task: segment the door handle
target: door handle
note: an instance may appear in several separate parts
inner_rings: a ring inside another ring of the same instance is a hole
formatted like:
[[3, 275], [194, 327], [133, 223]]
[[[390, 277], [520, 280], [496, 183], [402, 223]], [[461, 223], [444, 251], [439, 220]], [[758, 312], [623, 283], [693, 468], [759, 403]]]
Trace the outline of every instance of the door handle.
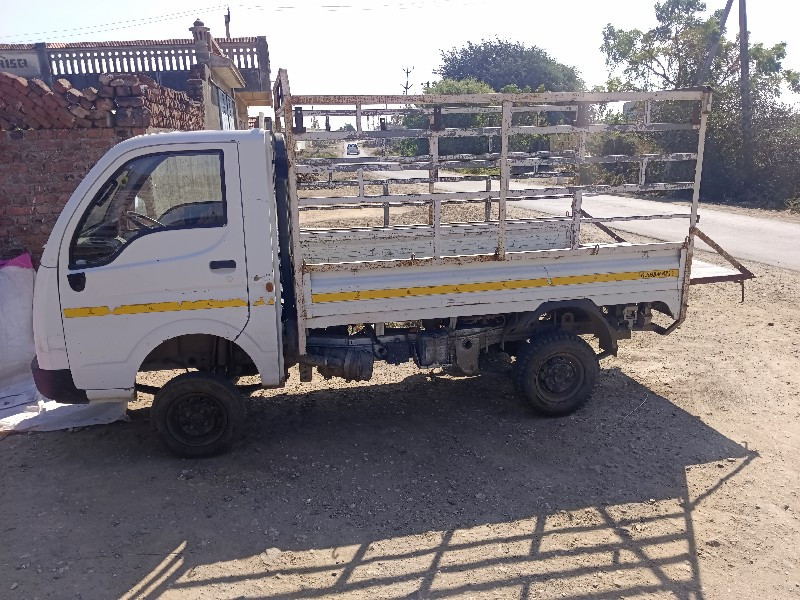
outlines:
[[211, 270], [224, 269], [236, 269], [236, 260], [218, 260], [216, 261], [212, 261], [209, 263], [209, 267]]
[[67, 279], [70, 286], [72, 290], [76, 292], [80, 292], [84, 290], [86, 281], [86, 276], [84, 272], [80, 272], [76, 273], [71, 273], [67, 274]]

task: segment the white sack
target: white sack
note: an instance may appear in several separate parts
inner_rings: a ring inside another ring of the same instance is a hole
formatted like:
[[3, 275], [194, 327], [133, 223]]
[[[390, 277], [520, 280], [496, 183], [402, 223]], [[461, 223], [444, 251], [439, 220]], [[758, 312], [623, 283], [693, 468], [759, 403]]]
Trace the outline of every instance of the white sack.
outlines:
[[9, 261], [0, 261], [0, 432], [17, 431], [50, 431], [88, 425], [104, 424], [126, 418], [126, 402], [114, 402], [71, 405], [58, 403], [42, 396], [38, 392], [33, 381], [30, 366], [35, 354], [32, 325], [34, 273], [29, 256], [25, 255]]
[[35, 356], [35, 351], [33, 339], [32, 316], [34, 273], [32, 268], [7, 265], [0, 269], [0, 388], [16, 383], [30, 377], [30, 364]]

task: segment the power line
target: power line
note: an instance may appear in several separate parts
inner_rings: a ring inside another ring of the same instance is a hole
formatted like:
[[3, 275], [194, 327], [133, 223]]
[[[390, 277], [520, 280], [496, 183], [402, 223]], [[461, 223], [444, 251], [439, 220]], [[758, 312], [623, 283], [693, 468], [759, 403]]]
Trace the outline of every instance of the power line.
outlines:
[[[299, 10], [307, 11], [316, 9], [328, 12], [373, 11], [384, 9], [428, 9], [432, 5], [448, 5], [457, 2], [461, 5], [468, 3], [475, 4], [477, 0], [414, 0], [377, 4], [371, 3], [361, 6], [346, 4], [323, 4], [313, 7], [288, 4], [273, 6], [266, 6], [258, 4], [222, 4], [149, 18], [134, 19], [123, 21], [56, 30], [0, 36], [7, 43], [29, 43], [41, 40], [32, 37], [56, 33], [65, 34], [74, 34], [87, 33], [94, 34], [139, 27], [154, 23], [167, 21], [191, 15], [195, 15], [200, 12], [233, 6], [240, 9], [276, 12]], [[131, 23], [127, 25], [118, 25], [121, 23]]]
[[[12, 38], [19, 39], [56, 33], [70, 33], [98, 29], [106, 27], [110, 30], [118, 29], [147, 24], [151, 22], [175, 18], [189, 14], [195, 14], [200, 11], [211, 10], [224, 7], [226, 5], [219, 5], [167, 14], [156, 17], [141, 18], [94, 25], [63, 29], [19, 34], [0, 35], [0, 39]], [[118, 27], [109, 27], [113, 25], [125, 24], [126, 23], [131, 23], [134, 25], [122, 25]]]

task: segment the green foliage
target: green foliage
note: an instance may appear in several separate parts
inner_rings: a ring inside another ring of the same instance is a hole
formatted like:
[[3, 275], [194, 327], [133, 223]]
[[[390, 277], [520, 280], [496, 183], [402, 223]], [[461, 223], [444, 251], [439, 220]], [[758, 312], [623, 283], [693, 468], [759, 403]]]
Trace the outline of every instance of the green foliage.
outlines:
[[718, 95], [709, 123], [703, 179], [703, 193], [705, 197], [721, 200], [739, 200], [775, 208], [787, 207], [791, 199], [800, 197], [800, 115], [796, 108], [776, 101], [773, 94], [755, 88], [752, 95], [753, 109], [754, 154], [756, 181], [744, 181], [743, 172], [739, 165], [742, 152], [742, 140], [740, 132], [741, 98], [734, 89]]
[[[441, 138], [439, 144], [439, 155], [496, 153], [500, 151], [500, 136], [481, 136], [466, 138]], [[485, 83], [474, 79], [456, 80], [443, 79], [425, 87], [424, 93], [455, 95], [492, 93], [495, 91]], [[500, 114], [447, 114], [442, 116], [444, 126], [448, 128], [500, 127]], [[526, 152], [551, 149], [549, 135], [539, 135], [519, 134], [509, 137], [509, 148], [510, 152]], [[399, 145], [398, 151], [404, 156], [416, 156], [429, 154], [429, 148], [427, 140], [404, 139]], [[415, 114], [403, 117], [402, 123], [405, 128], [427, 129], [428, 125], [428, 115]], [[512, 125], [532, 125], [536, 116], [530, 113], [517, 113], [512, 116]], [[564, 123], [568, 113], [552, 112], [540, 117], [550, 124]], [[501, 89], [501, 93], [531, 93], [530, 87], [521, 88], [515, 84], [508, 84]], [[486, 174], [478, 170], [473, 174]]]
[[[621, 71], [625, 80], [611, 79], [616, 86], [625, 85], [629, 89], [645, 90], [690, 87], [696, 84], [699, 71], [704, 62], [711, 42], [720, 32], [721, 10], [706, 18], [702, 15], [707, 5], [697, 0], [665, 0], [654, 5], [659, 25], [649, 31], [616, 29], [611, 23], [604, 28], [601, 49], [606, 56], [606, 63], [612, 73]], [[769, 47], [757, 42], [751, 45], [751, 74], [755, 85], [768, 87], [777, 93], [783, 83], [799, 92], [800, 74], [783, 68], [782, 63], [786, 56], [786, 42]], [[704, 83], [716, 88], [738, 81], [739, 65], [739, 46], [737, 40], [729, 40], [722, 36], [719, 49]]]
[[[495, 91], [487, 84], [473, 79], [467, 79], [458, 81], [446, 79], [432, 83], [423, 90], [425, 94], [437, 94], [458, 95], [491, 93]], [[486, 136], [480, 138], [441, 138], [439, 144], [439, 155], [447, 155], [468, 153], [477, 154], [488, 152], [488, 140]], [[452, 128], [481, 127], [488, 126], [488, 115], [454, 114], [447, 114], [442, 116], [445, 127]], [[404, 156], [412, 156], [425, 155], [429, 153], [429, 145], [427, 139], [404, 139], [400, 144], [399, 152]], [[406, 115], [403, 119], [403, 126], [412, 129], [427, 129], [429, 125], [428, 116], [423, 114]]]
[[347, 123], [337, 129], [337, 131], [346, 131], [351, 132], [356, 131], [356, 129], [352, 124], [348, 123]]
[[[755, 177], [749, 181], [744, 180], [741, 122], [742, 118], [739, 84], [739, 40], [726, 38], [723, 31], [718, 53], [704, 82], [714, 87], [714, 106], [708, 124], [706, 151], [704, 163], [703, 196], [715, 200], [749, 200], [767, 206], [781, 206], [787, 199], [800, 197], [800, 114], [796, 109], [781, 103], [779, 97], [782, 90], [800, 91], [800, 73], [783, 68], [782, 62], [786, 57], [787, 45], [783, 42], [770, 47], [757, 43], [751, 43], [751, 92], [753, 107], [753, 153], [756, 163]], [[700, 68], [704, 62], [711, 42], [720, 32], [721, 11], [705, 17], [706, 4], [697, 0], [664, 0], [655, 4], [657, 26], [647, 31], [618, 29], [609, 23], [604, 29], [602, 47], [610, 73], [606, 88], [611, 91], [665, 89], [695, 86]], [[674, 132], [653, 140], [655, 152], [686, 152], [687, 137], [683, 132]], [[668, 104], [661, 109], [664, 120], [679, 117]]]
[[463, 47], [441, 52], [442, 64], [436, 72], [445, 79], [456, 80], [466, 80], [470, 79], [484, 82], [493, 89], [500, 90], [509, 85], [515, 85], [521, 90], [525, 89], [539, 91], [577, 91], [583, 89], [583, 83], [574, 68], [560, 63], [552, 58], [543, 50], [535, 46], [529, 47], [522, 43], [496, 39], [484, 40], [478, 44], [470, 42]]

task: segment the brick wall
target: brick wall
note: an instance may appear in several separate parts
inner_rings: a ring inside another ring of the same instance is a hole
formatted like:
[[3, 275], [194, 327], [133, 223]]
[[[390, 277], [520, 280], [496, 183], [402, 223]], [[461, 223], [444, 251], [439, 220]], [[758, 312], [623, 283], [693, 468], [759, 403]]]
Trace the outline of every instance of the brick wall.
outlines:
[[143, 128], [102, 128], [76, 129], [55, 129], [0, 131], [0, 243], [0, 258], [7, 258], [29, 251], [37, 264], [43, 247], [56, 220], [64, 205], [87, 172], [106, 151], [122, 140], [149, 132]]
[[157, 130], [197, 130], [205, 127], [203, 103], [193, 101], [186, 93], [163, 87], [145, 75], [127, 74], [105, 74], [97, 77], [97, 86], [78, 91], [65, 79], [57, 79], [51, 88], [39, 79], [27, 79], [0, 71], [0, 258], [6, 258], [29, 251], [38, 263], [44, 244], [62, 208], [83, 177], [102, 155], [115, 144], [130, 137]]

